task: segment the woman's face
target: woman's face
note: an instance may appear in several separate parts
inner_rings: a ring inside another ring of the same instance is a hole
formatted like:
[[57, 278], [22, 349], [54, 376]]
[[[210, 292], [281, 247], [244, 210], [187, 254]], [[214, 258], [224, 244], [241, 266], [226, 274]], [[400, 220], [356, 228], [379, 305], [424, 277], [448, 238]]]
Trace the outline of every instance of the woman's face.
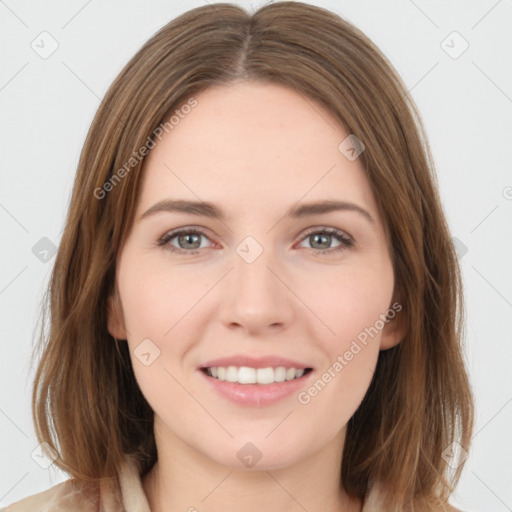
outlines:
[[[246, 82], [228, 86], [211, 88], [196, 96], [197, 105], [180, 119], [147, 155], [134, 224], [117, 262], [117, 297], [109, 314], [109, 330], [115, 337], [128, 340], [135, 375], [141, 390], [154, 411], [157, 442], [186, 446], [222, 465], [233, 467], [280, 468], [297, 462], [344, 438], [346, 423], [355, 412], [369, 386], [380, 350], [393, 346], [402, 338], [394, 325], [401, 305], [393, 302], [394, 276], [384, 227], [362, 165], [349, 146], [348, 133], [317, 103], [281, 86]], [[262, 383], [246, 384], [223, 381], [206, 374], [204, 367], [227, 367], [226, 379], [258, 379]], [[265, 385], [266, 379], [278, 380], [296, 375], [290, 367], [312, 368], [297, 379]], [[343, 202], [340, 209], [314, 208], [310, 205], [327, 201]], [[171, 209], [171, 201], [198, 203], [183, 210]]]

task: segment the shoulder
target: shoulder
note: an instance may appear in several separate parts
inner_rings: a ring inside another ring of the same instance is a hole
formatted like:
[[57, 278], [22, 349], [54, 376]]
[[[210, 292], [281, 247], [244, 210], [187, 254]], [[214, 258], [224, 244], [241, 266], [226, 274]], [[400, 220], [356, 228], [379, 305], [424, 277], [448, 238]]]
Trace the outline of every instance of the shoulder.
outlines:
[[88, 512], [97, 510], [98, 500], [98, 494], [93, 485], [85, 483], [78, 484], [75, 480], [69, 479], [54, 486], [42, 492], [29, 496], [11, 504], [4, 508], [0, 509], [0, 512], [69, 512], [77, 510]]

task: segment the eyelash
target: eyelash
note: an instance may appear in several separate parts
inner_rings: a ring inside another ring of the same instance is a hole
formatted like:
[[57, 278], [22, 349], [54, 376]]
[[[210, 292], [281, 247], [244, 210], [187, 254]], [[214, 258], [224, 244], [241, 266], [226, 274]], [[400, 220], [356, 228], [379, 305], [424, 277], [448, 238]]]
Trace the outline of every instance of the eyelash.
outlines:
[[[301, 241], [315, 234], [335, 236], [333, 237], [342, 243], [339, 247], [322, 251], [311, 248], [315, 253], [328, 256], [337, 254], [349, 248], [354, 246], [354, 241], [350, 236], [337, 229], [324, 227], [322, 228], [313, 228], [304, 235]], [[200, 249], [191, 250], [191, 251], [178, 248], [170, 245], [169, 242], [181, 234], [194, 234], [201, 235], [208, 238], [208, 235], [200, 229], [196, 228], [181, 228], [168, 233], [158, 240], [157, 245], [173, 253], [176, 253], [182, 255], [194, 255], [199, 253]]]

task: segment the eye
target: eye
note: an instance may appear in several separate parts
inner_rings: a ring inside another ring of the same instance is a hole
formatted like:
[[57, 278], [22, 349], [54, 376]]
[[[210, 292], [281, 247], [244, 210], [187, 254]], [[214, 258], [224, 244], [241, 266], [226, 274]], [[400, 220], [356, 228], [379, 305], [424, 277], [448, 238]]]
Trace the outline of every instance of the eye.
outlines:
[[[207, 238], [206, 234], [202, 231], [198, 229], [183, 228], [169, 233], [163, 236], [157, 243], [158, 246], [163, 246], [172, 252], [192, 254], [198, 254], [198, 249], [202, 248], [201, 245], [201, 237]], [[178, 245], [178, 247], [170, 243], [175, 238]]]
[[[338, 253], [354, 245], [354, 240], [347, 234], [337, 229], [333, 228], [323, 227], [322, 229], [314, 228], [308, 232], [303, 240], [306, 241], [310, 241], [311, 248], [316, 249], [329, 249], [314, 252], [324, 255], [330, 255], [334, 253]], [[337, 240], [340, 244], [333, 248], [329, 247], [333, 240]]]
[[[320, 251], [313, 251], [319, 254], [326, 255], [337, 253], [354, 245], [354, 240], [344, 232], [334, 228], [322, 227], [324, 228], [312, 228], [301, 240], [306, 241], [311, 240], [311, 249], [324, 249]], [[168, 233], [158, 240], [157, 245], [164, 247], [172, 252], [190, 255], [198, 254], [200, 249], [206, 247], [201, 245], [201, 236], [209, 240], [205, 232], [196, 228], [182, 228]], [[339, 245], [333, 248], [329, 247], [333, 240], [339, 241]], [[170, 243], [176, 239], [176, 244]]]

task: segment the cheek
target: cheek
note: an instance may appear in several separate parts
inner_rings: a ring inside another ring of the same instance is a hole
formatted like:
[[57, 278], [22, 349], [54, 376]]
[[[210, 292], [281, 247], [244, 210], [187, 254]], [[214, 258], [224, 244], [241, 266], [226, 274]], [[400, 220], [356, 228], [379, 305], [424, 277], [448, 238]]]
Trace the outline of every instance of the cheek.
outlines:
[[[377, 272], [359, 272], [355, 270], [337, 280], [337, 284], [322, 290], [318, 288], [310, 294], [310, 299], [323, 323], [310, 332], [325, 358], [313, 382], [298, 398], [303, 407], [311, 413], [324, 419], [333, 435], [341, 426], [346, 424], [359, 406], [365, 395], [371, 382], [379, 354], [382, 329], [384, 324], [382, 319], [388, 310], [392, 296], [392, 276]], [[326, 324], [330, 330], [324, 329]]]
[[201, 299], [211, 285], [203, 279], [195, 279], [176, 268], [170, 270], [165, 264], [141, 258], [137, 261], [126, 259], [119, 272], [119, 286], [123, 302], [124, 317], [128, 331], [136, 339], [143, 337], [162, 339], [186, 316], [188, 311]]
[[392, 267], [390, 262], [383, 261], [377, 265], [367, 264], [340, 268], [336, 273], [332, 273], [323, 280], [324, 285], [319, 285], [320, 280], [315, 283], [312, 279], [304, 283], [304, 293], [307, 298], [306, 302], [329, 330], [327, 336], [323, 335], [318, 339], [325, 340], [325, 348], [328, 353], [339, 350], [346, 350], [352, 340], [358, 338], [364, 342], [365, 337], [369, 339], [380, 338], [380, 331], [383, 327], [381, 318], [389, 309], [392, 297], [394, 280]]
[[304, 401], [315, 401], [319, 411], [331, 410], [334, 403], [343, 406], [334, 408], [342, 423], [348, 420], [364, 397], [373, 376], [380, 349], [380, 343], [385, 316], [391, 305], [393, 289], [393, 274], [391, 263], [381, 265], [367, 266], [343, 270], [324, 287], [308, 285], [311, 308], [323, 322], [316, 322], [315, 331], [310, 332], [326, 357], [323, 367], [319, 369], [318, 376], [313, 389], [306, 390]]
[[181, 381], [178, 373], [183, 372], [187, 354], [198, 335], [199, 320], [193, 316], [200, 314], [201, 308], [199, 303], [216, 281], [193, 276], [176, 268], [170, 270], [165, 262], [133, 257], [128, 253], [120, 264], [118, 278], [125, 323], [128, 334], [128, 342], [134, 373], [140, 388], [154, 409], [161, 400], [162, 389], [167, 389], [169, 394], [180, 396], [180, 388], [172, 378], [173, 374]]
[[175, 407], [185, 409], [186, 397], [178, 384], [182, 379], [176, 367], [187, 348], [183, 343], [173, 343], [173, 336], [183, 336], [182, 326], [187, 322], [181, 322], [190, 308], [193, 294], [192, 286], [187, 286], [180, 277], [179, 272], [162, 272], [162, 267], [141, 258], [130, 260], [127, 256], [119, 270], [119, 289], [122, 299], [125, 324], [128, 334], [128, 342], [134, 374], [139, 387], [152, 409], [158, 411], [169, 408], [173, 411]]

